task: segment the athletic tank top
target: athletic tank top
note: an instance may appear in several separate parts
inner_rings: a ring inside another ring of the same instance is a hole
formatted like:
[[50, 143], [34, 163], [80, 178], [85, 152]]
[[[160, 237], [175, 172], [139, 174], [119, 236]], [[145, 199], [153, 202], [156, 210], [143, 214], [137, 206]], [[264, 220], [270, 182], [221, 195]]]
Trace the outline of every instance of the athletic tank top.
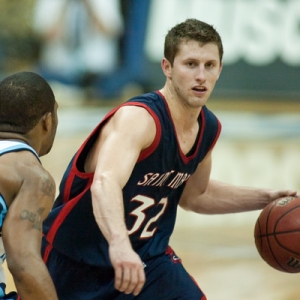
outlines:
[[[4, 198], [1, 193], [1, 189], [0, 191], [0, 229], [1, 233], [0, 240], [0, 300], [5, 295], [4, 291], [6, 284], [5, 273], [3, 268], [3, 264], [5, 260], [6, 256], [4, 249], [2, 237], [2, 226], [6, 215], [8, 210], [8, 208]], [[30, 151], [39, 159], [38, 155], [33, 148], [26, 144], [21, 142], [15, 141], [0, 140], [0, 157], [8, 153], [21, 151], [26, 150]]]
[[[215, 144], [220, 134], [221, 125], [215, 115], [204, 106], [199, 115], [200, 132], [194, 146], [188, 155], [183, 154], [180, 148], [175, 129], [167, 103], [162, 95], [158, 92], [153, 92], [133, 98], [120, 106], [137, 106], [145, 108], [153, 118], [156, 125], [156, 136], [151, 146], [141, 152], [137, 162], [127, 183], [123, 189], [123, 195], [126, 225], [133, 248], [139, 254], [143, 261], [165, 253], [175, 224], [178, 203], [186, 182], [195, 171], [198, 165]], [[98, 266], [110, 266], [107, 242], [96, 224], [92, 209], [90, 188], [93, 178], [93, 173], [84, 173], [84, 163], [89, 151], [96, 140], [103, 125], [119, 108], [119, 106], [107, 114], [85, 141], [72, 159], [62, 179], [59, 195], [55, 202], [52, 210], [44, 223], [44, 232], [49, 245], [65, 255], [75, 260]]]

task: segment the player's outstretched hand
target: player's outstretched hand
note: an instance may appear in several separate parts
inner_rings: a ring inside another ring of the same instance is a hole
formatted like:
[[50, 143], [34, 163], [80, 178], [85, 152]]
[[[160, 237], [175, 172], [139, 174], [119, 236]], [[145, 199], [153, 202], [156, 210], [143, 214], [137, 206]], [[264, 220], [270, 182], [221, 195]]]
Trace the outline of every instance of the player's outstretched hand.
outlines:
[[135, 296], [139, 294], [145, 282], [145, 274], [143, 264], [140, 258], [130, 245], [126, 246], [118, 244], [119, 245], [110, 245], [109, 250], [110, 259], [115, 271], [115, 288], [118, 290], [127, 294], [133, 293]]

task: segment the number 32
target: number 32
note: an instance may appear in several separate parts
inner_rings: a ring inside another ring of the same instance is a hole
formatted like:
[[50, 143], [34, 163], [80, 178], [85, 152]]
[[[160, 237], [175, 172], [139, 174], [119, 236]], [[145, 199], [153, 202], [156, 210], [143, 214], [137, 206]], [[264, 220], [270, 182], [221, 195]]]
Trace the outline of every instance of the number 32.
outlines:
[[[146, 217], [145, 211], [149, 208], [155, 205], [155, 201], [152, 198], [140, 195], [136, 195], [131, 201], [137, 201], [141, 203], [142, 204], [129, 214], [137, 217], [135, 222], [132, 228], [128, 232], [129, 236], [135, 232], [142, 226], [145, 221]], [[158, 204], [158, 205], [162, 205], [162, 208], [157, 215], [151, 218], [146, 224], [141, 234], [140, 238], [148, 238], [152, 237], [155, 233], [157, 229], [157, 227], [150, 231], [149, 229], [150, 225], [158, 220], [164, 212], [167, 206], [168, 200], [168, 198], [162, 198]]]

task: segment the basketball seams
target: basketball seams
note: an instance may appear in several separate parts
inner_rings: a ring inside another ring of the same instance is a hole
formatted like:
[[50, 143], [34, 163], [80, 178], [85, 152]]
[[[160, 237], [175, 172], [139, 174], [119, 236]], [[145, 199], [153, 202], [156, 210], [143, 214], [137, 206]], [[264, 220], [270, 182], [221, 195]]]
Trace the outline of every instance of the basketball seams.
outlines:
[[[294, 210], [300, 208], [300, 205], [293, 207], [289, 210], [282, 214], [275, 223], [274, 230], [275, 233], [276, 231], [276, 234], [283, 233], [283, 231], [281, 231], [277, 233], [276, 230], [278, 223], [288, 214]], [[297, 230], [291, 230], [285, 231], [285, 233], [288, 232], [300, 232], [300, 228]]]
[[291, 253], [296, 255], [300, 255], [300, 253], [296, 252], [293, 250], [285, 246], [278, 240], [277, 236], [283, 235], [286, 234], [300, 233], [300, 229], [298, 230], [289, 230], [277, 232], [276, 228], [277, 228], [278, 223], [289, 213], [298, 208], [300, 208], [300, 205], [298, 205], [285, 212], [276, 222], [274, 228], [274, 238], [279, 246], [286, 250], [287, 251]]
[[[269, 252], [270, 252], [272, 256], [274, 261], [277, 263], [278, 267], [284, 270], [286, 269], [281, 265], [276, 256], [274, 253], [273, 249], [271, 246], [271, 240], [270, 236], [274, 236], [275, 241], [275, 224], [273, 227], [273, 232], [271, 232], [271, 234], [266, 236], [267, 243]], [[269, 229], [268, 227], [272, 224], [269, 224], [270, 217], [272, 212], [273, 211], [275, 206], [275, 202], [273, 202], [269, 210], [268, 210], [265, 227], [266, 231], [264, 232], [269, 233]]]
[[[300, 208], [300, 204], [299, 206], [294, 207], [289, 210], [283, 214], [282, 215], [275, 223], [272, 231], [269, 232], [267, 227], [269, 219], [269, 215], [271, 212], [273, 208], [273, 205], [272, 208], [268, 213], [268, 215], [266, 225], [266, 233], [263, 234], [259, 225], [259, 235], [255, 235], [256, 238], [271, 236], [274, 236], [289, 233], [295, 233], [299, 232], [300, 234], [300, 229], [291, 230], [281, 231], [276, 231], [277, 226], [279, 222], [280, 222], [282, 218], [292, 211], [298, 208]], [[259, 220], [260, 222], [260, 218], [259, 216]], [[299, 254], [300, 256], [300, 253]]]

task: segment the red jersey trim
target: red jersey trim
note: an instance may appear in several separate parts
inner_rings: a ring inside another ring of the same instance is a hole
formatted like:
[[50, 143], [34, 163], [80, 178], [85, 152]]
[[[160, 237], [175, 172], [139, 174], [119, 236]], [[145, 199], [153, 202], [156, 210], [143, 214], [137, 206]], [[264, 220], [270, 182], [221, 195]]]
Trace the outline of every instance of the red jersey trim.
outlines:
[[93, 177], [91, 177], [84, 190], [78, 195], [75, 198], [71, 199], [73, 201], [68, 201], [63, 208], [62, 208], [57, 217], [53, 223], [47, 235], [46, 236], [47, 241], [52, 245], [56, 234], [58, 229], [61, 225], [69, 213], [81, 198], [84, 193], [89, 189], [92, 182]]
[[52, 245], [48, 244], [45, 249], [43, 256], [43, 260], [45, 264], [48, 260], [50, 253], [53, 248]]
[[[92, 173], [85, 173], [78, 171], [77, 166], [76, 168], [78, 158], [87, 143], [94, 134], [96, 134], [102, 124], [107, 121], [110, 117], [116, 113], [116, 111], [122, 107], [127, 106], [137, 106], [145, 108], [153, 118], [156, 126], [156, 134], [154, 140], [151, 145], [147, 148], [141, 151], [141, 152], [137, 161], [138, 162], [146, 158], [152, 154], [154, 152], [158, 145], [161, 138], [161, 125], [159, 119], [153, 110], [146, 105], [142, 103], [136, 102], [127, 102], [122, 104], [110, 111], [96, 127], [87, 138], [81, 146], [78, 151], [74, 159], [72, 167], [72, 171], [77, 175], [82, 178], [88, 178], [94, 174]], [[66, 186], [70, 186], [67, 183]]]
[[219, 120], [217, 118], [218, 125], [218, 129], [214, 140], [212, 144], [209, 149], [209, 152], [214, 147], [219, 137], [221, 132], [222, 126]]
[[94, 136], [98, 131], [100, 126], [110, 118], [122, 105], [119, 105], [119, 106], [112, 110], [107, 114], [106, 114], [102, 120], [94, 129], [85, 140], [78, 150], [74, 158], [71, 171], [74, 172], [73, 176], [77, 175], [78, 176], [84, 179], [86, 179], [94, 175], [92, 174], [94, 173], [88, 173], [82, 172], [77, 169], [77, 162], [78, 158], [81, 154], [86, 145], [92, 136]]
[[124, 105], [129, 106], [129, 105], [142, 107], [145, 108], [152, 117], [154, 120], [156, 127], [156, 132], [155, 137], [151, 145], [147, 148], [141, 151], [141, 152], [137, 161], [138, 162], [139, 162], [144, 159], [151, 155], [155, 150], [157, 147], [159, 143], [161, 138], [161, 134], [162, 130], [161, 129], [161, 125], [159, 119], [153, 110], [151, 109], [146, 105], [142, 103], [136, 102], [129, 102]]

